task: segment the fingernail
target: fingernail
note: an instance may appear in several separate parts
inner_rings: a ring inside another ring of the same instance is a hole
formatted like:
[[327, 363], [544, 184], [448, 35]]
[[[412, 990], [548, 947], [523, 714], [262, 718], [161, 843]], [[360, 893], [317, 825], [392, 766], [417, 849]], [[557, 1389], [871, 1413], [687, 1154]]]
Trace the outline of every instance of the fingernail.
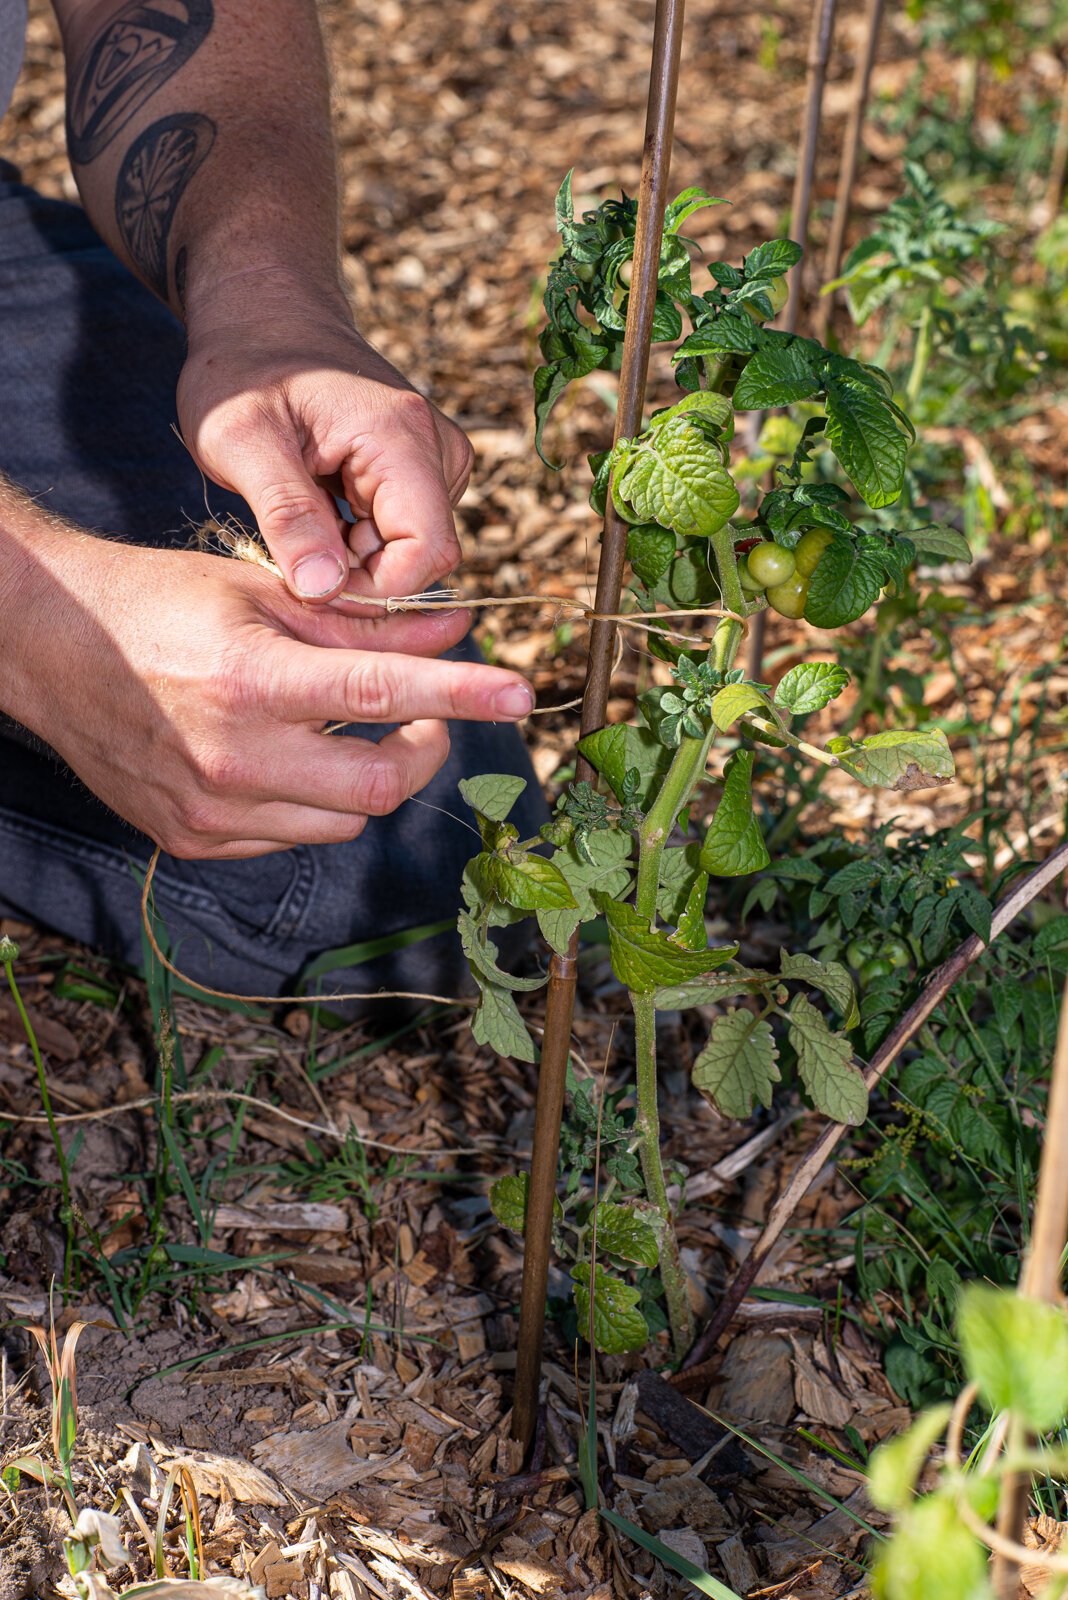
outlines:
[[323, 551], [302, 558], [294, 567], [294, 580], [297, 593], [305, 598], [320, 598], [331, 593], [346, 574], [338, 557], [330, 551]]
[[522, 684], [511, 684], [498, 692], [494, 700], [494, 707], [501, 715], [511, 718], [519, 718], [529, 715], [534, 705], [534, 696], [529, 688]]

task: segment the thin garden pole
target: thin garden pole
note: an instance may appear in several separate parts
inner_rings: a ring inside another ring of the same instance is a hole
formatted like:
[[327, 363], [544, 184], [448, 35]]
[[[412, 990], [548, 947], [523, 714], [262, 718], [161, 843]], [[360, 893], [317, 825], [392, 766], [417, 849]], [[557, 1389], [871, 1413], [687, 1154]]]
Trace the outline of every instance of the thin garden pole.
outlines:
[[[877, 52], [885, 0], [868, 0], [863, 43], [857, 59], [853, 89], [853, 101], [844, 139], [834, 211], [823, 263], [823, 283], [832, 282], [839, 275], [862, 141], [862, 131], [867, 109], [872, 71]], [[833, 292], [822, 295], [816, 314], [814, 330], [816, 338], [825, 343], [834, 296]]]
[[[512, 1435], [527, 1448], [533, 1436], [537, 1415], [557, 1164], [577, 974], [578, 934], [576, 929], [565, 956], [551, 956], [524, 1237], [525, 1246], [512, 1427]], [[638, 434], [642, 422], [672, 144], [684, 17], [684, 0], [657, 0], [633, 263], [614, 436], [616, 440]], [[604, 726], [615, 652], [616, 623], [595, 619], [591, 625], [586, 680], [580, 725], [582, 736]], [[619, 611], [628, 527], [614, 510], [610, 495], [605, 514], [594, 611], [605, 618]], [[577, 764], [577, 779], [589, 781], [596, 775], [581, 757]]]
[[[1057, 1043], [1052, 1071], [1031, 1237], [1020, 1277], [1020, 1291], [1024, 1296], [1054, 1304], [1062, 1302], [1062, 1259], [1068, 1232], [1068, 1160], [1064, 1157], [1068, 1144], [1068, 981], [1062, 997]], [[1031, 1483], [1029, 1474], [1015, 1473], [1003, 1479], [998, 1509], [997, 1532], [1007, 1539], [1023, 1544]], [[994, 1588], [999, 1600], [1016, 1600], [1020, 1585], [1020, 1572], [1014, 1560], [995, 1552], [993, 1575]]]
[[[826, 73], [832, 39], [836, 0], [814, 0], [807, 61], [806, 99], [795, 179], [791, 203], [789, 236], [806, 249], [808, 240], [812, 190]], [[759, 682], [762, 674], [767, 612], [764, 608], [752, 617], [748, 670], [750, 678]], [[797, 333], [801, 304], [803, 262], [790, 274], [789, 295], [780, 326], [788, 333]]]
[[[689, 1353], [675, 1382], [682, 1389], [696, 1388], [711, 1379], [713, 1363], [708, 1359], [799, 1205], [848, 1127], [842, 1123], [829, 1123], [799, 1163], [770, 1212], [761, 1235], [727, 1289], [716, 1312]], [[989, 946], [974, 933], [930, 976], [922, 992], [875, 1053], [864, 1075], [869, 1090], [874, 1090], [899, 1055], [955, 983]], [[1068, 843], [1062, 843], [1048, 858], [1018, 883], [993, 910], [990, 944], [1047, 887], [1068, 871]], [[1051, 1144], [1050, 1160], [1063, 1158], [1063, 1147]]]

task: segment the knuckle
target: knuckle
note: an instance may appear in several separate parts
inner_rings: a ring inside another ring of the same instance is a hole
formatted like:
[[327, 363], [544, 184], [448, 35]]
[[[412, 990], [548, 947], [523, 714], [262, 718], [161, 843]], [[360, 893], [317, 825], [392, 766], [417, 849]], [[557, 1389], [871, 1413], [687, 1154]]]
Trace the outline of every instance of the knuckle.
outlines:
[[424, 396], [413, 390], [404, 389], [396, 391], [396, 403], [399, 415], [414, 432], [435, 434], [434, 407]]
[[197, 757], [194, 766], [196, 782], [202, 798], [213, 804], [216, 796], [230, 796], [242, 793], [248, 786], [249, 776], [244, 759], [235, 751], [222, 747], [201, 751]]
[[359, 803], [362, 811], [369, 815], [379, 816], [391, 813], [408, 797], [408, 789], [404, 777], [398, 768], [384, 757], [375, 756], [368, 759], [359, 779]]
[[351, 670], [348, 689], [348, 712], [355, 720], [390, 721], [395, 713], [396, 699], [393, 682], [385, 658], [379, 655], [369, 654]]
[[317, 520], [323, 507], [313, 493], [305, 490], [298, 484], [283, 484], [268, 485], [258, 496], [258, 514], [261, 524], [265, 523], [272, 534], [284, 538], [290, 530], [300, 531], [308, 521]]
[[184, 858], [201, 850], [205, 842], [215, 840], [225, 831], [223, 827], [223, 812], [217, 801], [207, 794], [199, 791], [190, 791], [179, 797], [176, 808], [176, 819], [180, 842], [185, 842]]

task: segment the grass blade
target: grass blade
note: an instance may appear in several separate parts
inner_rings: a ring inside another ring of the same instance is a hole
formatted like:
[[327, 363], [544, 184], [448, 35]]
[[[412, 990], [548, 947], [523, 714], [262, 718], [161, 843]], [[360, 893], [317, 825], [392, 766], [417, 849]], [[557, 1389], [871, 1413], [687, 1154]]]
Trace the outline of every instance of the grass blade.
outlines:
[[637, 1525], [613, 1510], [601, 1508], [600, 1516], [658, 1559], [662, 1564], [688, 1581], [701, 1593], [710, 1596], [714, 1600], [743, 1600], [740, 1596], [703, 1569]]

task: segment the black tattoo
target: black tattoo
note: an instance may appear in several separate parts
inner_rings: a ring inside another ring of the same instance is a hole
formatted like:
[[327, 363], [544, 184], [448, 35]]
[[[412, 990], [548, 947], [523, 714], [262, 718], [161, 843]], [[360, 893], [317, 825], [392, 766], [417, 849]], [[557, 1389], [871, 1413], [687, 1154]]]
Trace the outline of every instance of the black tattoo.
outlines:
[[133, 262], [150, 287], [164, 300], [169, 300], [168, 241], [174, 216], [186, 187], [214, 143], [216, 128], [212, 119], [198, 113], [180, 113], [157, 120], [136, 139], [123, 160], [116, 183], [116, 216], [120, 235]]
[[213, 0], [135, 0], [117, 12], [95, 38], [71, 92], [67, 118], [68, 151], [73, 162], [85, 165], [101, 153], [130, 119], [197, 50], [213, 25]]
[[175, 262], [174, 278], [175, 282], [175, 294], [179, 308], [184, 315], [186, 307], [185, 294], [186, 286], [188, 255], [187, 249], [184, 245], [178, 252]]

